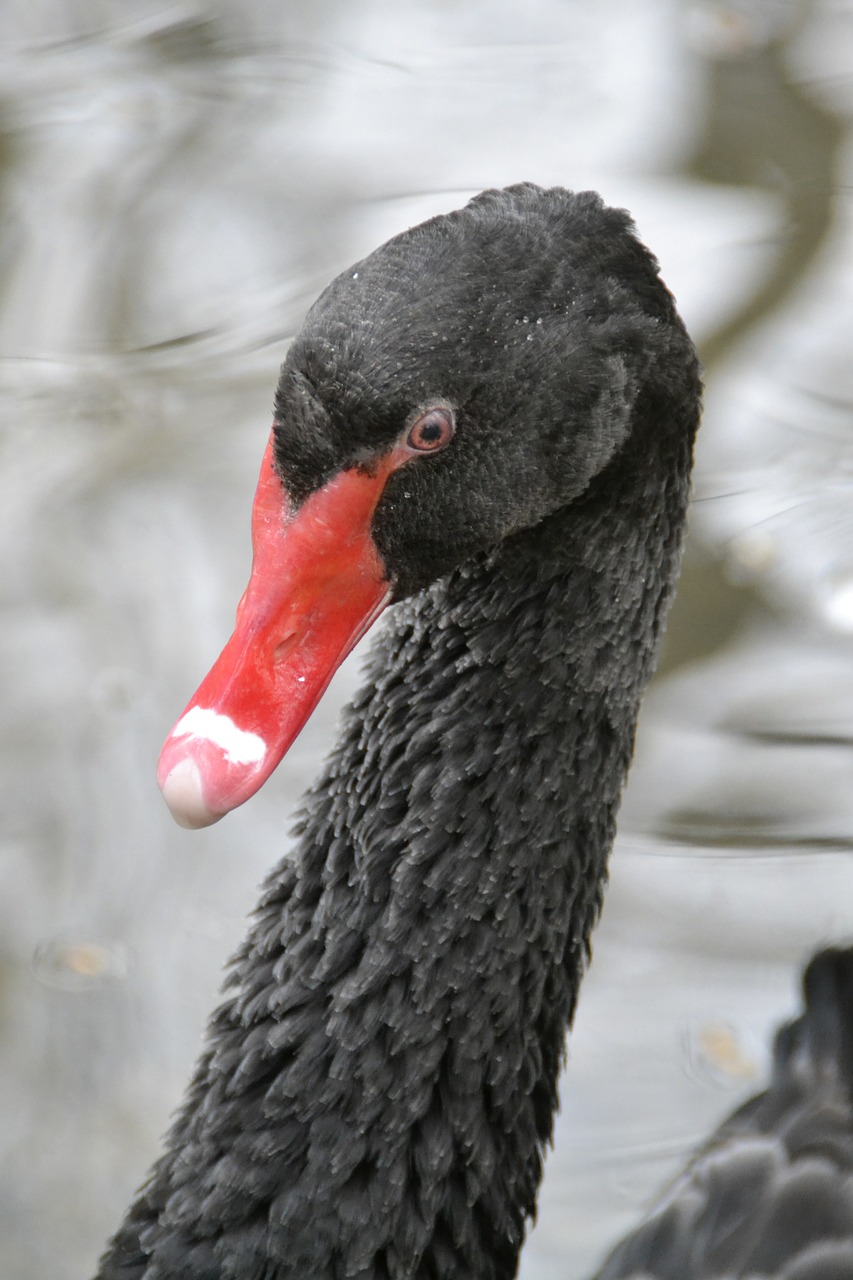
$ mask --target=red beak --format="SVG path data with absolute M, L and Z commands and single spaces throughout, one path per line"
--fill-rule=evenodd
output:
M 158 783 L 177 823 L 194 828 L 209 825 L 251 797 L 273 772 L 309 717 L 339 665 L 389 602 L 391 585 L 370 533 L 373 514 L 390 472 L 404 460 L 399 446 L 380 459 L 374 470 L 354 469 L 339 472 L 294 511 L 273 464 L 272 435 L 265 453 L 253 507 L 253 565 L 249 585 L 239 605 L 234 633 L 166 740 L 158 764 Z

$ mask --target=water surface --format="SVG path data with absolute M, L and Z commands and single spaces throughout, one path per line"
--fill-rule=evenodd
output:
M 817 944 L 852 935 L 853 593 L 850 134 L 853 80 L 853 12 L 849 4 L 688 5 L 660 0 L 538 0 L 533 4 L 364 3 L 127 3 L 121 12 L 93 3 L 7 7 L 0 18 L 0 250 L 0 471 L 3 820 L 0 850 L 0 1272 L 17 1280 L 85 1277 L 152 1159 L 190 1069 L 226 957 L 242 934 L 259 880 L 287 845 L 287 815 L 322 757 L 357 668 L 348 663 L 292 756 L 256 800 L 216 828 L 190 836 L 174 827 L 157 795 L 152 769 L 164 734 L 226 637 L 249 565 L 248 514 L 280 359 L 309 301 L 330 277 L 392 233 L 485 187 L 525 179 L 597 190 L 635 213 L 708 363 L 708 394 L 687 567 L 661 675 L 646 704 L 602 922 L 572 1041 L 557 1136 L 521 1273 L 525 1280 L 580 1279 L 707 1128 L 764 1077 L 770 1028 L 795 1007 L 797 968 Z

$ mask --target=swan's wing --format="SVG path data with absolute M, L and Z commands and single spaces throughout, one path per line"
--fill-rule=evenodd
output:
M 772 1084 L 728 1119 L 673 1184 L 642 1224 L 613 1250 L 595 1280 L 853 1280 L 853 949 L 821 951 L 811 962 L 804 977 L 805 1013 L 777 1033 Z
M 814 1115 L 817 1128 L 831 1128 L 834 1118 L 847 1126 L 847 1159 L 818 1140 L 812 1154 L 806 1149 L 791 1159 L 783 1141 L 772 1136 L 742 1134 L 698 1157 L 641 1226 L 613 1251 L 595 1280 L 728 1280 L 735 1277 L 772 1277 L 776 1280 L 853 1280 L 853 1135 L 849 1116 Z

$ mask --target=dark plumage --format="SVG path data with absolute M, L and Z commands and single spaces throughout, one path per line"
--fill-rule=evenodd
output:
M 594 1280 L 850 1280 L 853 1275 L 853 950 L 830 950 L 815 955 L 804 975 L 805 1013 L 779 1031 L 775 1044 L 773 1077 L 767 1090 L 745 1104 L 720 1126 L 642 1225 L 615 1249 Z
M 450 448 L 391 473 L 374 514 L 373 534 L 398 598 L 326 768 L 302 805 L 296 851 L 272 873 L 164 1153 L 101 1262 L 101 1280 L 425 1280 L 511 1277 L 535 1199 L 556 1103 L 556 1083 L 592 930 L 599 912 L 620 792 L 628 766 L 640 698 L 651 671 L 679 560 L 700 391 L 696 356 L 650 253 L 636 240 L 629 217 L 593 195 L 523 186 L 477 196 L 465 209 L 408 230 L 336 280 L 313 306 L 284 363 L 277 398 L 276 455 L 285 487 L 299 503 L 343 467 L 371 467 L 426 404 L 452 405 L 458 430 Z

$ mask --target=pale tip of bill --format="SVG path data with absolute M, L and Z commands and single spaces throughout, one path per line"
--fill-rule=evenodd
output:
M 176 764 L 168 773 L 161 785 L 162 794 L 175 821 L 181 826 L 188 829 L 199 829 L 212 825 L 225 815 L 211 810 L 204 799 L 201 773 L 195 761 L 190 758 L 185 758 Z

